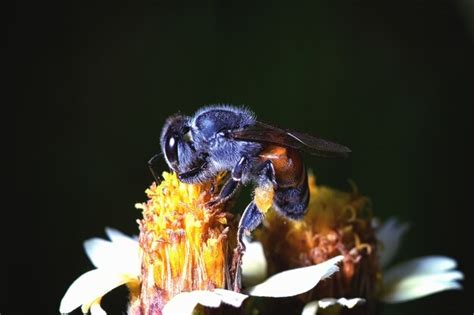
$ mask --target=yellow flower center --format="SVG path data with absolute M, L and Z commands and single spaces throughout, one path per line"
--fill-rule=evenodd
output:
M 164 180 L 157 187 L 154 183 L 146 192 L 149 199 L 146 203 L 138 204 L 137 208 L 142 209 L 143 219 L 138 221 L 140 229 L 139 243 L 141 248 L 142 268 L 142 282 L 140 296 L 142 307 L 146 314 L 154 314 L 154 309 L 159 311 L 166 302 L 180 292 L 195 290 L 208 290 L 224 287 L 227 267 L 227 221 L 226 214 L 217 209 L 209 210 L 204 206 L 211 198 L 211 183 L 195 185 L 186 184 L 179 181 L 176 175 L 164 172 L 163 176 Z

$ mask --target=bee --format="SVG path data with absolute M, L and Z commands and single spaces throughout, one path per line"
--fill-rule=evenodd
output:
M 241 216 L 237 231 L 238 245 L 234 252 L 233 267 L 234 272 L 233 281 L 234 290 L 240 291 L 240 271 L 241 257 L 246 249 L 243 240 L 244 234 L 249 234 L 260 225 L 268 209 L 272 207 L 283 216 L 297 220 L 302 218 L 306 212 L 309 200 L 308 176 L 300 151 L 327 158 L 345 158 L 352 150 L 342 145 L 299 132 L 280 128 L 256 120 L 255 114 L 248 109 L 222 105 L 203 107 L 192 116 L 174 115 L 167 119 L 160 137 L 161 150 L 168 165 L 177 175 L 180 181 L 193 184 L 210 181 L 223 171 L 231 174 L 215 198 L 208 203 L 209 208 L 232 199 L 242 185 L 254 185 L 254 198 L 248 205 Z M 148 163 L 156 179 L 154 167 L 160 155 L 155 155 Z

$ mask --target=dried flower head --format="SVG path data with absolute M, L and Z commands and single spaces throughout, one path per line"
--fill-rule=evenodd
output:
M 342 192 L 326 187 L 316 185 L 314 176 L 310 175 L 309 179 L 310 193 L 310 201 L 307 214 L 302 221 L 289 220 L 271 212 L 267 215 L 264 227 L 256 237 L 263 243 L 271 274 L 289 269 L 317 264 L 339 255 L 344 257 L 340 273 L 335 274 L 332 278 L 318 285 L 316 289 L 301 297 L 306 301 L 329 297 L 361 297 L 369 298 L 375 295 L 379 274 L 379 269 L 377 255 L 377 241 L 371 224 L 372 218 L 369 199 L 359 194 L 356 189 L 350 193 Z

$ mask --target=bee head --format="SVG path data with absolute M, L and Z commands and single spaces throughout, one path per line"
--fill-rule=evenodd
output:
M 167 119 L 162 132 L 160 139 L 161 148 L 167 163 L 172 170 L 179 174 L 188 170 L 196 161 L 196 156 L 192 136 L 189 125 L 189 117 L 179 115 L 175 115 Z

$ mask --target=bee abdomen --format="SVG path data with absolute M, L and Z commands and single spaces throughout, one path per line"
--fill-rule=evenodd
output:
M 294 219 L 301 219 L 307 211 L 307 207 L 309 202 L 309 190 L 308 183 L 307 174 L 305 174 L 304 179 L 300 184 L 294 187 L 277 187 L 275 191 L 274 200 L 274 205 L 277 211 L 278 211 L 285 216 Z

